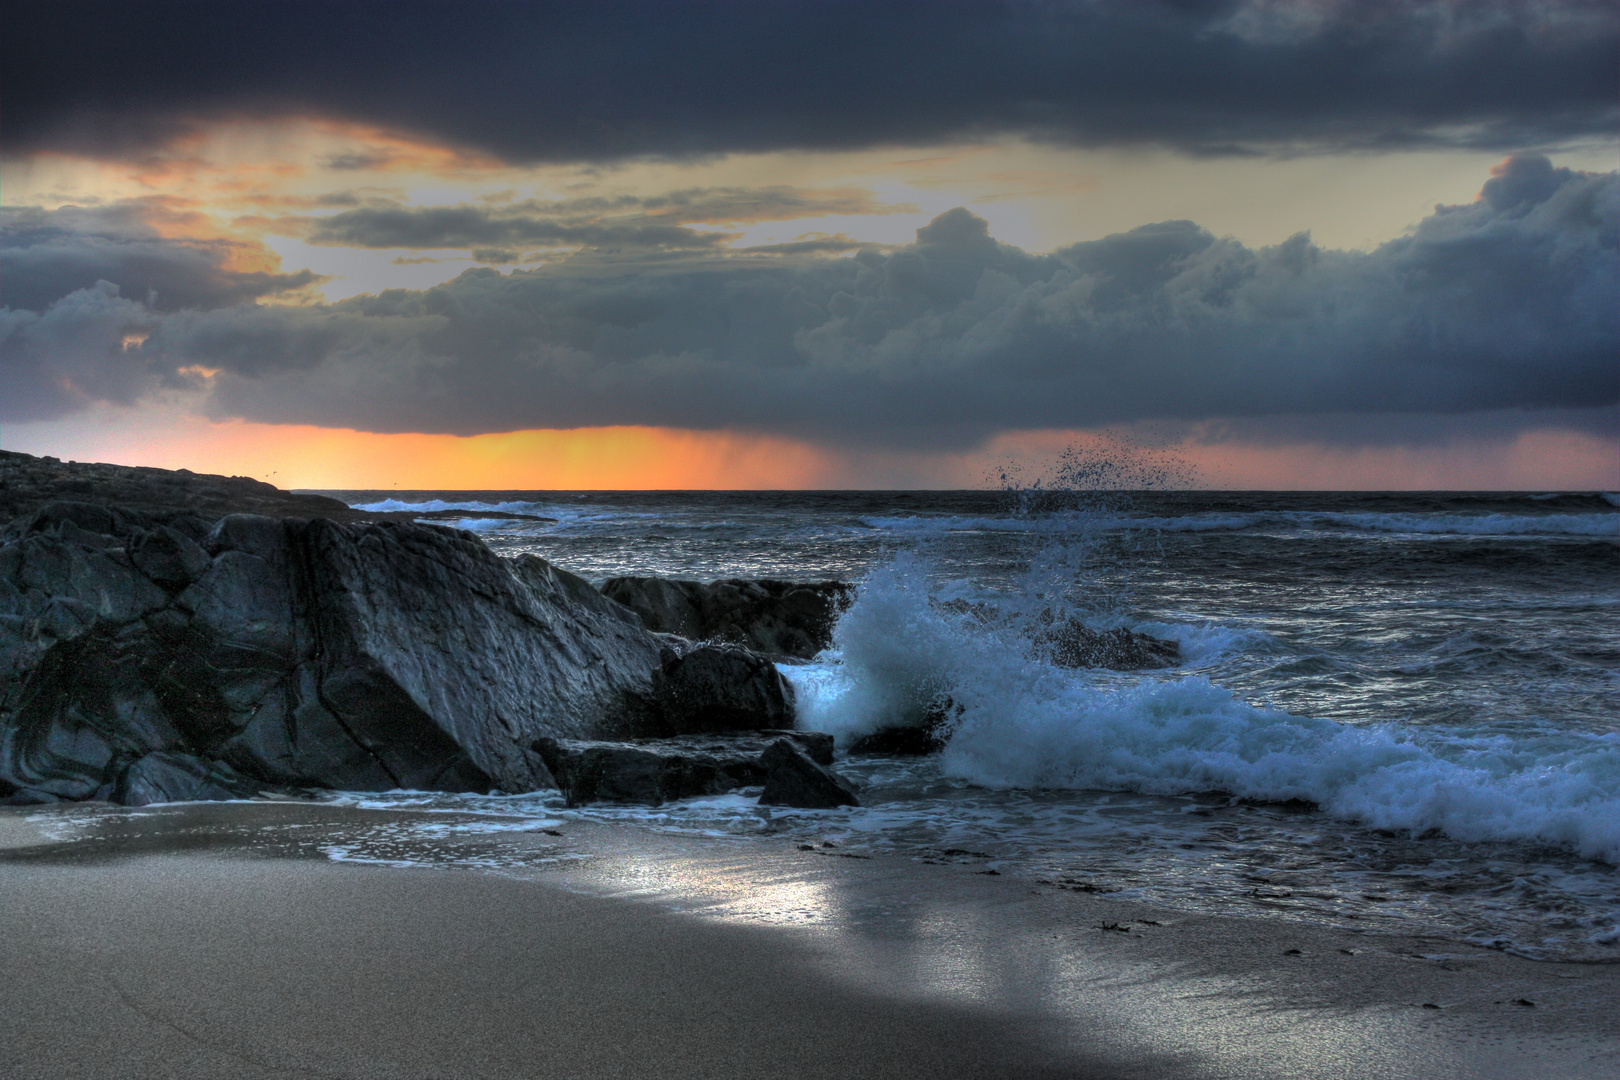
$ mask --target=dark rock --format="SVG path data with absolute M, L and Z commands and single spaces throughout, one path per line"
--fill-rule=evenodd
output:
M 188 514 L 211 522 L 229 513 L 256 513 L 275 516 L 325 517 L 360 521 L 370 516 L 350 509 L 345 503 L 324 496 L 290 493 L 251 478 L 192 474 L 188 471 L 87 463 L 70 463 L 0 450 L 0 520 L 9 520 L 62 500 L 160 515 Z
M 1173 666 L 1182 660 L 1178 643 L 1124 628 L 1102 631 L 1089 629 L 1077 619 L 1055 620 L 1030 636 L 1040 657 L 1057 666 L 1067 668 L 1105 668 L 1113 670 L 1132 670 Z
M 512 570 L 531 588 L 542 594 L 564 596 L 570 601 L 607 618 L 618 620 L 639 628 L 644 624 L 633 611 L 607 598 L 585 579 L 530 554 L 521 554 L 512 561 Z
M 794 716 L 794 691 L 770 660 L 738 647 L 702 645 L 679 655 L 670 649 L 662 665 L 663 678 L 658 698 L 666 734 L 684 734 L 792 727 Z
M 253 797 L 264 786 L 220 763 L 206 761 L 184 753 L 155 752 L 142 757 L 124 769 L 112 791 L 113 801 L 132 806 L 181 801 L 226 800 Z
M 94 463 L 65 463 L 53 458 L 0 450 L 0 523 L 27 515 L 53 502 L 70 501 L 112 509 L 137 510 L 172 525 L 166 518 L 184 515 L 202 523 L 202 533 L 189 536 L 198 541 L 212 523 L 227 514 L 248 513 L 274 517 L 322 517 L 347 523 L 388 520 L 411 521 L 420 518 L 463 519 L 471 515 L 465 511 L 437 511 L 424 513 L 360 511 L 328 496 L 288 492 L 252 478 L 197 474 L 188 471 Z M 486 512 L 478 516 L 543 521 L 554 519 L 501 512 Z
M 849 752 L 853 754 L 891 756 L 921 756 L 936 752 L 944 746 L 936 729 L 923 726 L 892 726 L 882 728 L 857 738 L 850 744 Z
M 920 721 L 916 724 L 888 726 L 858 737 L 849 745 L 849 753 L 856 754 L 894 756 L 920 756 L 940 751 L 948 739 L 952 726 L 962 714 L 962 707 L 947 696 L 942 696 L 930 704 Z
M 761 758 L 767 772 L 764 790 L 759 799 L 760 804 L 804 808 L 835 808 L 841 806 L 860 806 L 859 799 L 849 783 L 810 757 L 803 749 L 790 739 L 778 739 L 768 747 Z
M 129 555 L 136 568 L 155 583 L 172 591 L 182 589 L 201 576 L 210 565 L 209 555 L 194 541 L 175 529 L 161 525 L 137 535 L 128 546 Z
M 769 580 L 723 580 L 705 584 L 693 581 L 638 577 L 610 578 L 602 587 L 602 594 L 634 611 L 651 631 L 675 634 L 691 640 L 737 644 L 758 652 L 807 660 L 829 646 L 835 622 L 854 594 L 850 586 L 837 582 L 797 583 Z
M 767 747 L 782 737 L 791 740 L 815 761 L 831 764 L 833 737 L 819 733 L 788 731 L 761 731 L 730 734 L 611 742 L 539 738 L 532 746 L 551 770 L 571 807 L 599 801 L 644 803 L 654 805 L 683 798 L 720 794 L 737 788 L 764 784 L 767 771 L 760 759 Z
M 577 577 L 532 556 L 501 560 L 469 532 L 397 521 L 345 523 L 293 512 L 337 513 L 342 503 L 283 493 L 252 480 L 110 466 L 76 466 L 0 452 L 0 508 L 26 510 L 0 532 L 0 800 L 150 798 L 274 787 L 525 791 L 556 786 L 555 778 L 531 745 L 536 738 L 620 738 L 793 725 L 793 692 L 769 661 L 736 647 L 690 647 L 644 630 L 638 616 Z M 218 514 L 246 501 L 266 514 Z M 57 491 L 74 491 L 74 501 L 43 497 Z
M 227 516 L 196 544 L 179 516 L 164 520 L 129 508 L 57 503 L 13 524 L 0 548 L 0 778 L 6 798 L 90 798 L 98 792 L 173 791 L 180 782 L 141 780 L 161 763 L 171 777 L 175 754 L 233 771 L 259 786 L 521 791 L 554 786 L 554 778 L 529 746 L 536 737 L 630 736 L 719 727 L 790 727 L 792 694 L 771 664 L 740 650 L 699 649 L 682 658 L 580 579 L 534 558 L 501 560 L 472 535 L 434 526 Z

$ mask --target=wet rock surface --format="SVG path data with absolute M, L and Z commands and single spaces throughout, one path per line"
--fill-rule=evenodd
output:
M 1179 643 L 1121 627 L 1105 631 L 1093 630 L 1074 619 L 1056 620 L 1033 633 L 1031 638 L 1038 656 L 1057 666 L 1067 668 L 1105 668 L 1113 670 L 1137 670 L 1175 666 L 1181 659 Z
M 71 462 L 0 451 L 0 515 L 16 514 L 0 533 L 0 803 L 102 798 L 128 803 L 227 798 L 288 789 L 528 791 L 557 785 L 534 740 L 654 738 L 793 727 L 794 693 L 770 660 L 733 643 L 701 644 L 648 630 L 640 616 L 572 574 L 531 555 L 500 559 L 471 533 L 407 520 L 415 515 L 362 513 L 323 496 L 296 495 L 248 478 Z M 693 638 L 737 636 L 766 642 L 773 653 L 817 648 L 830 629 L 841 587 L 735 582 L 716 592 L 703 625 L 681 625 Z M 708 791 L 732 773 L 706 762 L 695 780 L 661 770 L 651 791 Z
M 922 756 L 942 749 L 950 734 L 952 726 L 962 714 L 963 708 L 947 695 L 942 695 L 930 704 L 919 723 L 883 727 L 854 739 L 848 748 L 851 754 L 890 756 Z
M 786 738 L 816 763 L 831 764 L 833 757 L 833 737 L 820 733 L 780 730 L 669 738 L 605 741 L 540 738 L 531 745 L 550 769 L 571 806 L 605 801 L 655 805 L 684 798 L 722 794 L 739 788 L 766 784 L 768 770 L 761 757 L 771 745 Z
M 776 740 L 765 750 L 760 759 L 766 770 L 765 786 L 759 800 L 760 804 L 798 808 L 828 809 L 843 806 L 860 806 L 859 798 L 851 785 L 823 764 L 815 760 L 795 741 L 786 738 Z
M 54 503 L 10 524 L 0 536 L 0 797 L 14 801 L 218 797 L 272 787 L 524 791 L 552 787 L 554 777 L 530 746 L 536 738 L 618 737 L 792 725 L 792 693 L 771 664 L 740 649 L 697 648 L 650 633 L 584 581 L 533 556 L 500 559 L 471 534 L 438 526 L 231 515 L 214 523 L 183 510 L 153 511 L 88 503 Z
M 794 690 L 769 659 L 735 646 L 698 645 L 683 652 L 665 652 L 658 691 L 658 717 L 654 722 L 670 735 L 791 727 L 794 719 Z
M 770 580 L 729 579 L 709 583 L 641 577 L 618 577 L 604 582 L 601 593 L 634 611 L 648 629 L 697 641 L 735 644 L 762 653 L 807 660 L 829 646 L 835 621 L 853 597 L 853 587 L 837 581 L 798 583 Z

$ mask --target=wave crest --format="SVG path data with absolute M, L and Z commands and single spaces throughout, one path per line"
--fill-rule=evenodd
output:
M 1308 800 L 1335 817 L 1380 829 L 1420 834 L 1437 830 L 1464 841 L 1526 841 L 1556 845 L 1609 863 L 1620 863 L 1620 736 L 1555 731 L 1520 737 L 1444 732 L 1395 724 L 1353 725 L 1250 705 L 1203 677 L 1085 672 L 1060 669 L 1031 656 L 1007 624 L 964 618 L 960 585 L 931 583 L 925 557 L 905 552 L 870 576 L 835 631 L 836 666 L 798 676 L 804 725 L 835 734 L 843 743 L 878 727 L 918 723 L 944 697 L 956 707 L 941 761 L 945 774 L 985 787 L 1125 790 L 1167 795 L 1217 792 L 1262 801 Z

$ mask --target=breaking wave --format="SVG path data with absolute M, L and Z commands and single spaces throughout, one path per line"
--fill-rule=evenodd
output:
M 797 674 L 803 724 L 848 740 L 879 727 L 916 723 L 946 700 L 952 717 L 940 762 L 946 774 L 987 788 L 1100 789 L 1175 795 L 1215 792 L 1266 802 L 1309 801 L 1336 818 L 1415 835 L 1437 831 L 1463 841 L 1518 841 L 1556 845 L 1587 857 L 1620 864 L 1620 736 L 1551 730 L 1508 736 L 1389 723 L 1353 725 L 1247 704 L 1206 678 L 1175 673 L 1119 673 L 1063 670 L 1030 655 L 1014 622 L 978 619 L 952 585 L 932 583 L 926 556 L 904 552 L 870 576 L 835 630 L 834 663 Z M 1189 640 L 1193 652 L 1211 645 Z M 1176 637 L 1179 628 L 1154 626 Z

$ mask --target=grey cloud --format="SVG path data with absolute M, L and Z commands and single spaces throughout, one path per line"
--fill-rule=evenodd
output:
M 317 308 L 233 308 L 146 316 L 154 329 L 134 354 L 153 372 L 197 364 L 223 369 L 211 384 L 209 407 L 218 415 L 388 431 L 475 432 L 619 424 L 741 428 L 857 443 L 964 447 L 998 430 L 1227 417 L 1605 408 L 1620 400 L 1613 360 L 1620 351 L 1620 178 L 1561 170 L 1532 155 L 1509 160 L 1473 204 L 1439 208 L 1409 234 L 1367 253 L 1321 249 L 1305 235 L 1258 250 L 1184 222 L 1162 222 L 1038 256 L 995 241 L 983 219 L 955 209 L 919 230 L 916 244 L 841 258 L 692 251 L 603 265 L 586 259 L 506 274 L 478 268 L 432 290 L 396 290 Z
M 1187 440 L 1213 445 L 1232 443 L 1268 446 L 1312 444 L 1341 449 L 1368 447 L 1431 447 L 1483 441 L 1506 442 L 1526 431 L 1553 429 L 1607 439 L 1620 438 L 1620 407 L 1610 405 L 1583 408 L 1499 409 L 1454 414 L 1350 412 L 1241 417 L 1201 423 L 1157 423 L 1143 427 L 1143 442 L 1152 439 L 1154 445 L 1170 445 Z
M 310 243 L 378 248 L 446 249 L 479 248 L 491 256 L 480 261 L 518 262 L 514 249 L 523 246 L 585 246 L 597 248 L 703 249 L 723 244 L 724 235 L 684 227 L 690 223 L 778 220 L 829 214 L 874 214 L 916 210 L 910 205 L 884 205 L 862 191 L 819 192 L 770 187 L 757 189 L 727 188 L 691 189 L 654 197 L 618 196 L 552 201 L 530 200 L 484 205 L 417 207 L 380 201 L 324 217 L 302 219 Z
M 777 243 L 754 245 L 735 250 L 752 254 L 805 255 L 814 254 L 836 254 L 870 249 L 879 251 L 884 245 L 854 240 L 845 236 L 828 236 Z
M 1363 149 L 1423 145 L 1510 148 L 1614 137 L 1620 57 L 1620 18 L 1610 0 L 1087 0 L 924 2 L 602 0 L 598 3 L 492 0 L 471 11 L 428 0 L 395 0 L 385 11 L 357 0 L 263 4 L 132 4 L 125 0 L 60 0 L 12 6 L 0 47 L 0 96 L 5 100 L 7 149 L 17 155 L 49 149 L 138 157 L 188 134 L 204 121 L 291 115 L 339 118 L 410 133 L 514 161 L 609 161 L 638 156 L 924 145 L 1009 134 L 1079 146 L 1158 145 L 1198 153 Z M 364 167 L 363 158 L 339 158 L 334 167 Z
M 0 207 L 0 260 L 5 272 L 0 278 L 0 306 L 41 312 L 52 302 L 104 280 L 117 282 L 125 296 L 146 301 L 158 311 L 228 306 L 305 289 L 325 279 L 307 270 L 291 274 L 229 271 L 224 268 L 233 246 L 222 241 L 190 241 L 182 243 L 162 238 L 146 220 L 152 206 L 128 202 L 88 208 L 69 206 L 51 212 L 38 207 Z
M 160 317 L 142 304 L 120 297 L 116 286 L 102 281 L 91 288 L 74 292 L 51 305 L 44 313 L 0 307 L 0 420 L 48 419 L 70 414 L 99 401 L 127 404 L 164 386 L 168 357 L 154 364 L 124 343 L 149 335 Z
M 481 247 L 494 249 L 504 245 L 697 248 L 712 247 L 724 241 L 719 234 L 698 232 L 681 226 L 646 220 L 572 223 L 503 208 L 489 208 L 467 205 L 450 207 L 366 207 L 312 220 L 307 239 L 315 244 L 378 248 L 436 249 Z
M 394 357 L 407 366 L 419 358 L 416 339 L 437 320 L 433 318 L 374 320 L 348 313 L 309 307 L 240 305 L 206 311 L 192 309 L 163 313 L 122 295 L 117 285 L 104 281 L 59 299 L 42 313 L 4 307 L 0 314 L 0 420 L 55 419 L 104 401 L 129 405 L 167 391 L 199 392 L 207 387 L 208 371 L 222 370 L 230 376 L 249 380 L 308 374 L 343 356 Z

